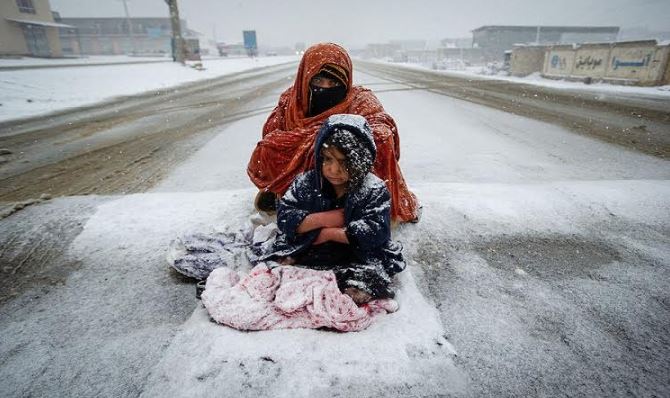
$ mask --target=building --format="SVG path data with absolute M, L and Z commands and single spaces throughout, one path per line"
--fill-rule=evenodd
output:
M 426 49 L 428 44 L 426 40 L 390 40 L 389 43 L 394 46 L 400 49 L 400 51 L 418 51 Z
M 425 40 L 392 40 L 386 43 L 377 43 L 367 44 L 361 55 L 366 58 L 371 58 L 382 59 L 394 62 L 427 63 L 431 63 L 437 60 L 437 50 L 438 46 Z
M 247 56 L 247 50 L 243 43 L 228 44 L 220 41 L 217 45 L 218 52 L 220 56 L 231 56 L 236 57 L 243 56 Z
M 481 49 L 488 61 L 502 61 L 505 51 L 511 50 L 515 44 L 538 44 L 549 45 L 592 42 L 611 42 L 616 41 L 619 33 L 619 27 L 560 26 L 483 26 L 472 31 L 472 47 Z
M 42 57 L 58 57 L 63 56 L 59 36 L 59 30 L 72 28 L 71 26 L 55 21 L 48 0 L 1 0 L 0 5 L 0 56 L 15 56 L 24 55 Z
M 73 18 L 61 17 L 56 14 L 57 22 L 72 27 L 59 30 L 64 53 L 70 55 L 111 55 L 130 54 L 153 55 L 168 55 L 172 53 L 172 30 L 170 18 L 159 17 L 151 18 L 128 18 L 121 17 L 91 18 L 81 17 Z M 197 41 L 200 34 L 187 28 L 186 21 L 180 19 L 183 38 L 188 42 Z
M 372 43 L 366 45 L 365 52 L 365 58 L 371 58 L 392 60 L 397 53 L 400 52 L 401 48 L 399 44 L 395 43 Z
M 463 37 L 461 38 L 445 38 L 440 41 L 440 48 L 472 48 L 472 39 L 468 37 Z
M 442 47 L 437 49 L 437 57 L 438 61 L 447 65 L 457 65 L 461 68 L 467 66 L 478 65 L 482 65 L 486 64 L 487 60 L 482 49 L 476 48 L 464 48 Z

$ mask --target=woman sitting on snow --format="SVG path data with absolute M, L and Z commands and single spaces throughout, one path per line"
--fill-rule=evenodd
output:
M 371 129 L 362 116 L 341 114 L 329 117 L 319 131 L 314 148 L 315 168 L 298 176 L 278 204 L 277 224 L 281 232 L 274 244 L 273 253 L 265 258 L 272 258 L 285 265 L 294 264 L 314 269 L 329 269 L 334 271 L 340 289 L 360 304 L 375 298 L 390 298 L 394 296 L 390 288 L 392 276 L 405 268 L 400 245 L 390 240 L 391 198 L 385 183 L 370 172 L 377 153 Z
M 294 84 L 280 96 L 278 104 L 268 118 L 263 128 L 262 137 L 255 149 L 248 164 L 247 172 L 251 180 L 260 190 L 256 200 L 256 209 L 274 212 L 277 198 L 282 196 L 296 177 L 314 166 L 313 148 L 319 129 L 328 117 L 335 114 L 354 114 L 363 116 L 369 124 L 377 150 L 377 156 L 370 170 L 385 182 L 392 198 L 390 214 L 393 221 L 402 222 L 418 221 L 420 211 L 417 199 L 409 190 L 404 179 L 398 162 L 400 158 L 400 145 L 397 127 L 391 116 L 387 114 L 376 96 L 367 88 L 353 85 L 353 67 L 350 57 L 341 46 L 331 43 L 321 43 L 312 46 L 305 51 L 299 66 Z

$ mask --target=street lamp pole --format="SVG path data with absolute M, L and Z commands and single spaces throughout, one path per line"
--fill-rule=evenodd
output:
M 170 10 L 170 14 L 172 29 L 173 57 L 173 61 L 182 63 L 183 64 L 185 63 L 184 48 L 184 44 L 182 36 L 178 9 L 177 0 L 164 0 L 168 5 Z
M 133 33 L 132 22 L 130 17 L 128 8 L 127 4 L 127 0 L 122 0 L 124 7 L 125 14 L 128 27 L 129 38 L 131 43 L 133 55 L 137 53 L 137 49 L 134 35 Z

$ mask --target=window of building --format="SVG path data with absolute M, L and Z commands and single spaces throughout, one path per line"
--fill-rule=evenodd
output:
M 32 0 L 16 0 L 16 2 L 20 12 L 25 13 L 35 14 L 36 13 Z

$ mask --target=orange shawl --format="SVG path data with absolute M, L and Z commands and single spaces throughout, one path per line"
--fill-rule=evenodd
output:
M 417 204 L 416 197 L 408 190 L 398 163 L 400 152 L 399 138 L 395 122 L 385 111 L 375 95 L 368 89 L 358 86 L 352 86 L 353 76 L 352 62 L 347 53 L 342 47 L 331 43 L 322 43 L 310 47 L 305 53 L 300 63 L 294 85 L 281 94 L 278 105 L 269 116 L 263 128 L 262 139 L 257 145 L 248 164 L 247 173 L 254 184 L 260 189 L 265 189 L 281 195 L 286 191 L 293 180 L 297 175 L 314 167 L 314 141 L 321 125 L 330 115 L 343 113 L 356 114 L 365 117 L 372 129 L 377 149 L 377 155 L 373 169 L 373 173 L 385 181 L 392 197 L 391 206 L 392 219 L 398 221 L 410 221 L 416 218 Z M 335 64 L 345 69 L 348 73 L 347 95 L 344 101 L 330 109 L 314 117 L 306 117 L 309 98 L 309 81 L 326 64 Z

